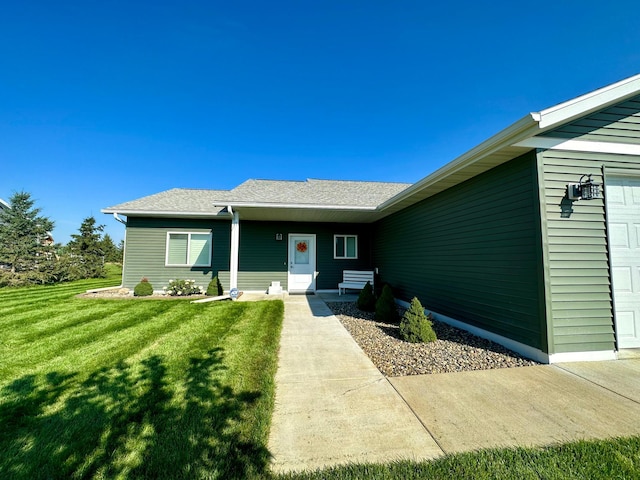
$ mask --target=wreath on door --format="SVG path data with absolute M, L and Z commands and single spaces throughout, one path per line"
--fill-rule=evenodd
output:
M 301 253 L 302 253 L 306 252 L 308 248 L 306 240 L 301 242 L 298 242 L 296 246 L 296 250 Z

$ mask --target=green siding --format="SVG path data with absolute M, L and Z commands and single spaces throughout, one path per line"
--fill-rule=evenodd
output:
M 610 277 L 604 199 L 570 202 L 565 198 L 567 184 L 577 182 L 583 174 L 593 174 L 593 181 L 603 183 L 603 168 L 634 170 L 640 174 L 640 156 L 569 152 L 554 150 L 546 150 L 539 153 L 542 165 L 545 196 L 541 200 L 546 217 L 546 234 L 548 239 L 545 254 L 549 274 L 548 293 L 550 305 L 551 353 L 586 351 L 613 350 L 615 346 L 611 281 Z
M 531 152 L 383 219 L 376 224 L 375 266 L 379 267 L 382 280 L 392 285 L 398 297 L 407 300 L 416 295 L 426 308 L 534 347 L 546 351 L 546 333 L 542 282 L 541 239 L 537 194 L 536 155 Z
M 167 285 L 170 279 L 183 278 L 194 279 L 203 286 L 217 273 L 225 290 L 229 290 L 230 280 L 230 220 L 194 220 L 139 218 L 128 218 L 125 252 L 125 264 L 123 274 L 123 285 L 132 289 L 143 277 L 147 277 L 157 291 Z M 337 289 L 344 269 L 372 269 L 371 238 L 371 225 L 348 225 L 340 223 L 309 223 L 241 221 L 240 219 L 240 239 L 238 285 L 240 290 L 266 291 L 272 281 L 279 281 L 286 290 L 288 266 L 287 257 L 288 233 L 305 233 L 316 234 L 316 268 L 318 272 L 316 288 L 321 289 Z M 212 268 L 194 267 L 165 267 L 166 237 L 168 231 L 208 233 L 213 232 Z M 357 234 L 359 259 L 333 259 L 333 238 L 334 234 Z M 283 235 L 283 241 L 275 240 L 277 232 Z
M 626 143 L 636 144 L 640 143 L 640 95 L 630 100 L 587 116 L 556 129 L 542 134 L 546 136 L 565 138 L 579 138 L 583 140 L 591 140 L 607 142 Z
M 337 289 L 337 285 L 342 279 L 342 271 L 346 269 L 372 269 L 371 248 L 371 225 L 350 225 L 339 223 L 261 222 L 240 220 L 239 276 L 238 281 L 240 290 L 266 290 L 272 281 L 280 281 L 283 288 L 287 290 L 288 254 L 288 234 L 316 234 L 316 269 L 318 273 L 316 285 L 316 289 Z M 333 238 L 334 234 L 358 234 L 358 259 L 333 259 Z M 275 239 L 278 232 L 283 236 L 281 241 Z
M 229 252 L 230 242 L 230 220 L 194 220 L 143 218 L 130 217 L 127 221 L 125 252 L 125 262 L 123 272 L 123 286 L 133 288 L 143 277 L 147 277 L 155 290 L 160 290 L 163 286 L 167 286 L 170 279 L 194 279 L 199 285 L 206 287 L 212 277 L 219 271 L 223 286 L 228 289 Z M 165 267 L 166 237 L 169 231 L 183 232 L 213 233 L 212 260 L 212 267 Z

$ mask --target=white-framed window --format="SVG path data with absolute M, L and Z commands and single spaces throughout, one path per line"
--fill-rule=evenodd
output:
M 358 259 L 357 235 L 334 235 L 334 259 Z
M 167 232 L 166 247 L 166 266 L 180 266 L 211 267 L 212 239 L 212 233 L 182 232 Z

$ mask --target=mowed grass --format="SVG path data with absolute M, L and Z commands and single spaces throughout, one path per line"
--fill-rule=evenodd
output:
M 75 295 L 87 289 L 118 284 L 119 278 L 113 276 L 107 279 L 77 282 L 60 285 L 0 290 L 0 479 L 101 478 L 249 478 L 265 474 L 269 459 L 266 445 L 274 395 L 274 377 L 283 309 L 281 301 L 191 304 L 187 301 L 75 299 Z

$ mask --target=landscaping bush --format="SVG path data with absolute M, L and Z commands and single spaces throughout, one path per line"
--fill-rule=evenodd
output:
M 218 276 L 215 276 L 209 283 L 206 291 L 206 295 L 209 296 L 218 296 L 223 295 L 223 288 L 218 278 Z
M 143 278 L 139 284 L 134 287 L 134 296 L 149 296 L 153 294 L 153 287 L 149 282 L 147 278 Z
M 169 285 L 165 290 L 169 295 L 174 296 L 183 296 L 196 295 L 204 293 L 203 288 L 195 284 L 195 280 L 187 280 L 177 279 L 175 280 L 170 280 Z
M 385 285 L 382 290 L 382 292 L 375 305 L 375 320 L 391 323 L 397 323 L 400 321 L 394 298 L 390 285 Z
M 418 343 L 422 342 L 426 343 L 436 341 L 437 337 L 432 327 L 431 314 L 428 318 L 425 314 L 423 307 L 418 299 L 414 297 L 411 302 L 410 308 L 405 312 L 400 323 L 400 334 L 403 340 L 412 343 Z
M 361 291 L 358 298 L 357 303 L 358 308 L 363 311 L 371 312 L 375 310 L 376 299 L 374 295 L 372 286 L 371 286 L 370 282 L 367 282 L 364 287 Z

